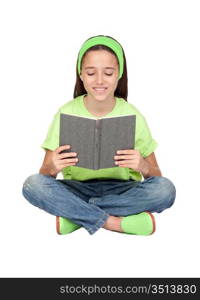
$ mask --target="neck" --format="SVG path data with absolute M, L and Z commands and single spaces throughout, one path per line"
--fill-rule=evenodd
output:
M 107 113 L 111 111 L 114 107 L 116 103 L 116 100 L 114 96 L 108 98 L 103 100 L 99 100 L 91 97 L 90 95 L 87 95 L 83 97 L 84 103 L 88 110 L 96 113 L 96 114 Z

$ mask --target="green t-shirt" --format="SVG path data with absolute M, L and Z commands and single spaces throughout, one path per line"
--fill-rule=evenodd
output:
M 115 106 L 111 112 L 103 117 L 112 117 L 132 114 L 136 115 L 135 145 L 135 149 L 139 151 L 144 158 L 150 155 L 156 149 L 158 145 L 156 141 L 152 138 L 151 133 L 144 117 L 133 104 L 129 103 L 122 98 L 115 97 L 116 101 Z M 63 178 L 72 180 L 83 181 L 91 179 L 110 179 L 131 180 L 142 181 L 143 178 L 141 173 L 137 172 L 130 168 L 117 167 L 101 169 L 97 170 L 93 170 L 76 166 L 68 166 L 62 170 Z M 42 148 L 47 149 L 54 151 L 59 145 L 59 135 L 60 117 L 60 113 L 72 114 L 78 116 L 98 118 L 90 113 L 87 109 L 84 103 L 83 99 L 86 94 L 84 94 L 73 99 L 65 104 L 59 108 L 52 121 L 49 127 L 47 135 L 45 140 L 41 146 Z

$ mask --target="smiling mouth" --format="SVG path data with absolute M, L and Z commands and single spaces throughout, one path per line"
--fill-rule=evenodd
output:
M 104 92 L 107 88 L 93 88 L 96 92 L 100 93 Z

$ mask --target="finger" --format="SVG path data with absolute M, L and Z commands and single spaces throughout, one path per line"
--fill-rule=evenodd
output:
M 77 158 L 73 158 L 71 159 L 66 159 L 58 160 L 58 164 L 60 165 L 69 163 L 73 162 L 77 163 L 78 161 L 78 159 Z
M 116 166 L 119 166 L 117 167 L 126 168 L 130 168 L 135 170 L 136 169 L 132 166 L 134 165 L 128 164 L 121 164 Z
M 69 145 L 64 145 L 59 147 L 58 147 L 55 152 L 56 153 L 58 154 L 59 153 L 64 150 L 69 149 L 72 147 Z
M 126 160 L 122 161 L 117 161 L 116 164 L 121 165 L 130 164 L 128 165 L 133 165 L 133 160 Z
M 118 165 L 119 168 L 133 168 L 129 165 Z
M 76 162 L 70 162 L 72 163 L 63 164 L 59 165 L 60 170 L 61 169 L 65 168 L 69 166 L 73 166 L 77 164 Z
M 133 156 L 131 155 L 119 155 L 114 157 L 116 158 L 115 159 L 119 160 L 122 159 L 126 159 L 124 160 L 130 159 L 128 160 L 133 159 Z
M 118 154 L 136 154 L 138 151 L 134 149 L 126 149 L 124 150 L 119 150 L 115 152 Z
M 69 153 L 63 153 L 59 154 L 58 153 L 59 159 L 62 159 L 66 157 L 72 157 L 77 156 L 77 153 L 73 152 L 67 152 Z

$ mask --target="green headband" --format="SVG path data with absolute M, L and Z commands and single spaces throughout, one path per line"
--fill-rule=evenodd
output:
M 95 45 L 104 45 L 112 49 L 116 55 L 118 59 L 119 65 L 119 79 L 122 77 L 124 64 L 123 53 L 122 47 L 121 47 L 119 43 L 111 38 L 104 36 L 97 36 L 88 40 L 82 45 L 78 55 L 78 73 L 80 76 L 81 68 L 81 64 L 82 58 L 85 52 L 90 48 Z

